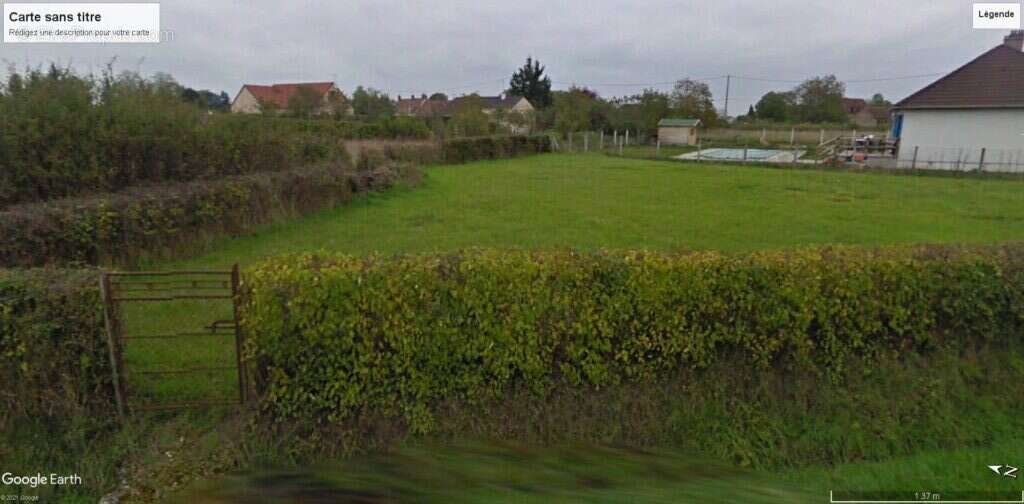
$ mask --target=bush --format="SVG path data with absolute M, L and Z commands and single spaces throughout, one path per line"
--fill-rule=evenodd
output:
M 103 415 L 112 415 L 113 392 L 97 272 L 89 270 L 36 270 L 0 270 L 0 383 L 5 384 L 0 391 L 0 419 L 32 416 L 64 417 L 109 408 Z
M 0 207 L 21 202 L 41 201 L 100 192 L 108 192 L 145 182 L 181 182 L 266 171 L 277 171 L 324 160 L 343 160 L 347 157 L 338 138 L 305 133 L 254 117 L 214 115 L 180 99 L 180 87 L 167 77 L 146 80 L 129 73 L 114 77 L 109 70 L 101 78 L 77 76 L 70 71 L 51 67 L 49 71 L 13 72 L 0 92 Z
M 939 247 L 879 249 L 830 248 L 736 256 L 708 253 L 681 255 L 644 253 L 594 254 L 477 251 L 446 255 L 359 258 L 341 255 L 293 255 L 267 260 L 246 271 L 243 322 L 249 336 L 247 352 L 259 367 L 263 407 L 276 416 L 341 422 L 369 413 L 403 417 L 415 432 L 432 431 L 437 406 L 450 401 L 475 404 L 519 391 L 540 402 L 559 389 L 598 390 L 623 384 L 653 382 L 682 371 L 702 370 L 724 362 L 759 370 L 780 370 L 839 383 L 852 359 L 867 363 L 927 354 L 938 349 L 968 350 L 1017 336 L 1024 320 L 1024 246 L 970 249 Z
M 360 169 L 366 169 L 395 162 L 423 165 L 444 164 L 458 164 L 490 159 L 501 159 L 550 152 L 551 148 L 550 138 L 546 136 L 519 136 L 478 137 L 447 140 L 437 144 L 387 144 L 377 147 L 366 148 L 361 151 L 357 164 Z
M 119 264 L 150 257 L 169 257 L 196 250 L 206 239 L 226 234 L 237 234 L 277 219 L 300 215 L 346 202 L 356 193 L 386 188 L 400 178 L 415 177 L 415 168 L 390 164 L 359 173 L 342 166 L 311 167 L 287 171 L 235 176 L 208 182 L 196 182 L 135 188 L 103 196 L 15 206 L 0 212 L 0 265 L 25 267 L 49 264 Z
M 550 138 L 545 135 L 517 135 L 511 136 L 476 137 L 449 140 L 444 142 L 442 146 L 442 158 L 446 164 L 454 164 L 470 162 L 479 160 L 507 158 L 540 153 L 551 152 Z

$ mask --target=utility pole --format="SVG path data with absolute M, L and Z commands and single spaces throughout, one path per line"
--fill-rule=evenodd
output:
M 726 76 L 727 79 L 725 97 L 724 110 L 724 114 L 727 121 L 728 118 L 728 110 L 729 98 L 730 88 L 731 74 Z

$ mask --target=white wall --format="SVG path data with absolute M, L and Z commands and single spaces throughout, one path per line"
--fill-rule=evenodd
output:
M 662 126 L 658 128 L 658 138 L 660 143 L 664 145 L 693 145 L 697 142 L 694 128 L 688 127 L 670 127 Z
M 243 88 L 237 96 L 231 107 L 231 112 L 236 113 L 247 113 L 252 114 L 261 112 L 258 100 L 252 95 L 248 89 Z
M 902 110 L 903 122 L 900 138 L 899 167 L 904 168 L 914 167 L 926 169 L 967 170 L 977 169 L 983 147 L 985 151 L 985 171 L 1011 171 L 1024 172 L 1024 109 L 1003 109 L 997 110 Z M 915 146 L 917 150 L 916 164 L 913 162 Z

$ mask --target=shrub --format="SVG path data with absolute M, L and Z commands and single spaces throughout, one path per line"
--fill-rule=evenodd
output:
M 264 171 L 276 171 L 325 160 L 343 160 L 347 157 L 338 138 L 304 132 L 255 117 L 214 115 L 180 99 L 179 86 L 167 77 L 147 80 L 130 73 L 115 77 L 108 70 L 101 78 L 77 76 L 69 70 L 52 67 L 47 71 L 12 72 L 0 96 L 0 208 L 15 203 L 48 200 L 92 193 L 113 191 L 144 182 L 183 182 Z
M 287 171 L 235 176 L 213 181 L 139 187 L 103 196 L 15 206 L 0 212 L 0 264 L 8 266 L 30 266 L 77 263 L 96 264 L 124 263 L 147 257 L 168 257 L 194 250 L 210 237 L 240 233 L 277 219 L 308 213 L 348 201 L 354 194 L 388 187 L 399 178 L 416 176 L 414 168 L 393 164 L 358 173 L 342 166 L 311 167 Z
M 67 270 L 35 269 L 31 270 L 0 270 L 0 383 L 6 384 L 0 391 L 0 419 L 28 416 L 57 416 L 66 418 L 80 413 L 112 407 L 113 392 L 97 273 L 90 270 Z
M 540 402 L 560 388 L 587 390 L 654 381 L 679 372 L 706 369 L 723 361 L 762 370 L 778 369 L 839 383 L 850 360 L 869 362 L 928 354 L 936 349 L 974 349 L 1019 334 L 1024 314 L 1024 247 L 961 249 L 950 247 L 878 249 L 830 248 L 733 256 L 714 253 L 680 255 L 639 252 L 588 254 L 562 252 L 476 251 L 445 255 L 359 258 L 341 255 L 293 255 L 267 260 L 246 271 L 243 322 L 250 339 L 247 352 L 260 369 L 264 407 L 275 416 L 344 421 L 367 413 L 403 417 L 417 433 L 433 430 L 435 407 L 450 400 L 471 404 L 495 400 L 512 391 L 523 391 Z
M 412 143 L 394 143 L 365 148 L 360 151 L 357 165 L 361 170 L 371 169 L 376 166 L 396 162 L 420 165 L 445 164 L 460 164 L 479 160 L 508 158 L 543 153 L 551 151 L 550 137 L 544 136 L 520 136 L 477 137 L 447 140 L 436 144 Z
M 445 141 L 442 146 L 442 158 L 445 163 L 453 164 L 470 162 L 478 160 L 507 158 L 547 152 L 551 151 L 550 137 L 543 135 L 534 135 L 530 136 L 516 135 L 508 136 L 480 137 L 456 139 Z

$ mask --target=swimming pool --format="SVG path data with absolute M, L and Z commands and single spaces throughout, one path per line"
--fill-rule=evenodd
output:
M 722 160 L 740 160 L 770 162 L 790 162 L 794 161 L 794 151 L 773 149 L 739 148 L 712 148 L 677 156 L 678 159 L 699 159 Z M 804 151 L 798 150 L 795 153 L 797 158 L 804 154 Z

